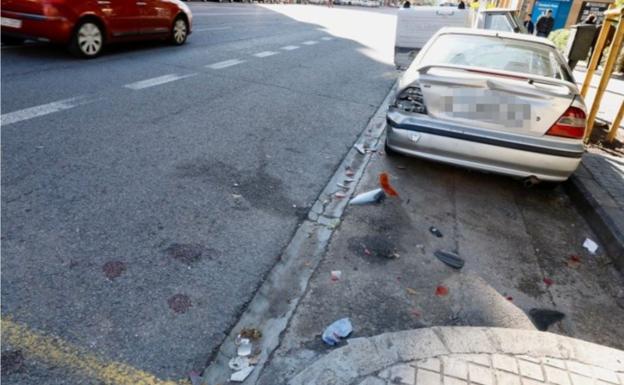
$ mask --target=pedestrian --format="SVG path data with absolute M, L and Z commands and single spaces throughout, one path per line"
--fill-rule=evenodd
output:
M 328 7 L 331 7 L 329 8 L 333 7 L 333 0 L 327 0 Z
M 405 1 L 403 5 L 403 9 L 404 8 L 406 9 L 411 7 L 411 5 L 410 1 Z
M 548 37 L 553 28 L 554 24 L 554 19 L 552 16 L 552 10 L 548 9 L 545 14 L 539 17 L 536 23 L 535 27 L 536 31 L 536 35 L 542 37 Z
M 592 13 L 590 13 L 587 17 L 582 23 L 582 24 L 589 25 L 595 25 L 596 23 L 596 15 Z
M 470 3 L 470 8 L 476 11 L 477 10 L 479 9 L 480 5 L 478 0 L 472 0 L 471 5 Z
M 531 15 L 526 15 L 523 23 L 528 33 L 532 35 L 534 32 L 534 24 L 531 19 Z
M 466 7 L 466 5 L 464 1 L 462 0 L 460 0 L 458 4 L 458 9 L 465 9 Z

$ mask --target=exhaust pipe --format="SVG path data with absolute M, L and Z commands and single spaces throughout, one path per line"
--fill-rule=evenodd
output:
M 536 176 L 532 175 L 523 179 L 523 184 L 525 188 L 531 188 L 539 184 L 541 182 L 540 181 Z

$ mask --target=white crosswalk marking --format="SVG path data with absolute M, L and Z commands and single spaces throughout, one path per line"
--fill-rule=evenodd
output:
M 320 39 L 327 41 L 333 40 L 333 37 L 323 37 Z
M 301 44 L 308 45 L 314 45 L 318 43 L 319 42 L 315 41 L 311 40 L 312 41 L 306 41 Z
M 155 86 L 167 83 L 197 75 L 198 74 L 187 74 L 183 75 L 175 74 L 170 74 L 148 79 L 124 85 L 124 87 L 129 89 L 138 90 Z
M 289 51 L 298 49 L 301 47 L 294 45 L 290 45 L 286 46 L 280 48 L 283 50 Z
M 16 123 L 22 121 L 73 108 L 80 105 L 86 104 L 94 100 L 83 97 L 75 97 L 37 106 L 27 108 L 3 114 L 0 117 L 0 125 L 4 126 Z
M 232 60 L 228 60 L 211 64 L 206 66 L 207 67 L 213 69 L 221 69 L 229 67 L 240 64 L 244 62 L 244 60 L 234 59 L 230 59 Z

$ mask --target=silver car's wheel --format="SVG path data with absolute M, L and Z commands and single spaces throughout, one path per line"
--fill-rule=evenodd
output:
M 173 44 L 178 45 L 184 44 L 186 40 L 188 33 L 188 28 L 187 23 L 184 19 L 180 17 L 175 20 L 172 30 L 172 40 Z
M 84 56 L 91 57 L 97 56 L 100 52 L 103 46 L 103 36 L 99 26 L 92 22 L 85 22 L 77 29 L 77 41 L 79 50 Z

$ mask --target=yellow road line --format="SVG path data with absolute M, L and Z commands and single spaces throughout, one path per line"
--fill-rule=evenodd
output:
M 3 317 L 1 321 L 2 341 L 16 349 L 20 349 L 25 356 L 49 364 L 76 371 L 87 377 L 96 379 L 108 385 L 179 385 L 187 383 L 187 381 L 180 381 L 162 380 L 151 374 L 122 363 L 111 361 L 106 361 L 72 344 L 66 342 L 57 337 L 44 335 L 33 331 L 9 319 Z

